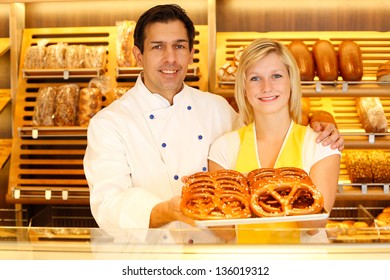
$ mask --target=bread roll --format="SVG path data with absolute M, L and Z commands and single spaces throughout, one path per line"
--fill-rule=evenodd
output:
M 317 75 L 320 81 L 334 81 L 338 79 L 338 71 L 339 73 L 337 54 L 333 46 L 329 41 L 325 40 L 317 40 L 313 46 L 312 51 L 314 59 L 316 65 Z
M 356 102 L 357 112 L 361 123 L 364 129 L 368 133 L 386 133 L 388 129 L 387 121 L 381 101 L 378 97 L 360 97 L 356 98 Z
M 294 57 L 297 63 L 297 65 L 300 71 L 300 76 L 302 81 L 313 81 L 313 80 L 315 76 L 315 71 L 314 60 L 312 54 L 305 43 L 303 41 L 299 40 L 294 40 L 287 46 L 289 50 Z
M 337 127 L 336 121 L 335 120 L 332 114 L 326 111 L 320 110 L 316 111 L 314 111 L 310 113 L 309 120 L 310 125 L 312 125 L 312 123 L 316 121 L 318 122 L 333 123 Z
M 340 73 L 344 81 L 360 81 L 363 76 L 363 66 L 362 55 L 361 51 L 360 46 L 353 41 L 349 40 L 345 40 L 339 45 L 338 52 L 338 58 Z

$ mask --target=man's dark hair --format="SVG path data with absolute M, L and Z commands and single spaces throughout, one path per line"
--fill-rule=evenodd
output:
M 169 4 L 165 5 L 158 5 L 150 9 L 143 13 L 137 22 L 134 32 L 134 45 L 138 47 L 143 54 L 144 50 L 145 29 L 148 24 L 159 22 L 162 23 L 166 23 L 173 20 L 179 20 L 184 23 L 187 32 L 189 43 L 189 49 L 192 50 L 194 42 L 195 32 L 194 25 L 192 21 L 187 15 L 184 9 L 179 6 L 175 4 Z

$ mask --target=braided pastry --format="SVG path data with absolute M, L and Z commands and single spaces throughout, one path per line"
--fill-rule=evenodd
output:
M 196 173 L 188 177 L 185 185 L 182 190 L 181 211 L 186 215 L 196 220 L 224 219 L 245 218 L 251 217 L 251 213 L 249 203 L 250 196 L 249 195 L 247 181 L 244 175 L 234 170 L 220 170 L 213 172 L 202 172 Z
M 251 209 L 254 214 L 260 217 L 271 217 L 296 215 L 315 214 L 320 212 L 323 208 L 324 203 L 322 194 L 313 184 L 310 178 L 306 172 L 297 168 L 279 168 L 275 169 L 269 168 L 263 168 L 251 171 L 248 175 L 251 195 L 250 204 Z

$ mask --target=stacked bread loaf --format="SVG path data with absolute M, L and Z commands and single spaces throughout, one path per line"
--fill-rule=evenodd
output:
M 96 46 L 74 45 L 69 45 L 66 43 L 57 43 L 46 46 L 45 45 L 33 46 L 29 46 L 26 50 L 24 65 L 25 69 L 62 69 L 85 68 L 104 68 L 106 64 L 106 47 L 98 45 Z

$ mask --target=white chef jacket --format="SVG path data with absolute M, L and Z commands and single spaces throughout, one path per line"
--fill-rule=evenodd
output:
M 150 214 L 153 207 L 160 202 L 166 201 L 176 195 L 180 195 L 183 184 L 181 180 L 182 176 L 207 170 L 207 158 L 211 143 L 224 133 L 237 129 L 242 126 L 237 114 L 223 97 L 213 94 L 200 91 L 186 85 L 174 98 L 172 107 L 167 100 L 158 94 L 152 94 L 143 83 L 141 77 L 137 77 L 136 85 L 120 98 L 102 110 L 91 119 L 88 129 L 88 144 L 84 159 L 84 170 L 90 189 L 90 204 L 92 213 L 99 226 L 118 241 L 135 240 L 142 242 L 150 240 L 154 243 L 172 242 L 172 231 L 167 230 L 159 232 L 151 237 L 152 230 L 148 232 Z M 175 242 L 219 242 L 207 231 L 194 231 L 194 234 L 180 234 L 180 241 L 175 236 Z M 180 222 L 172 222 L 164 228 L 178 229 L 189 226 Z

